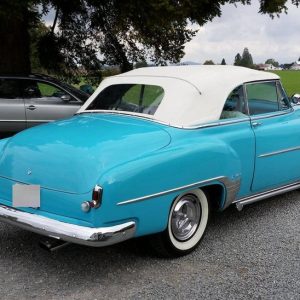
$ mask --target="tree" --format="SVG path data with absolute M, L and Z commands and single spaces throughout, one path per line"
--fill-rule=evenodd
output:
M 32 72 L 37 73 L 41 72 L 43 69 L 43 73 L 47 72 L 45 71 L 44 71 L 39 58 L 40 55 L 38 47 L 40 41 L 45 35 L 49 34 L 50 29 L 43 23 L 42 22 L 38 22 L 35 26 L 35 27 L 31 28 L 29 32 L 30 40 L 30 58 L 31 68 Z
M 275 67 L 279 67 L 279 63 L 272 58 L 268 59 L 267 59 L 265 63 L 266 64 L 270 64 L 274 66 Z
M 0 37 L 3 42 L 0 48 L 0 72 L 27 72 L 31 70 L 30 59 L 30 32 L 47 12 L 51 9 L 56 12 L 56 17 L 49 31 L 36 42 L 37 52 L 41 66 L 52 72 L 75 72 L 81 69 L 96 71 L 104 64 L 115 65 L 120 65 L 122 72 L 131 69 L 134 63 L 143 60 L 148 60 L 157 65 L 163 65 L 169 62 L 178 62 L 184 56 L 184 44 L 192 39 L 196 31 L 191 29 L 189 25 L 195 23 L 203 25 L 217 16 L 221 16 L 221 7 L 226 3 L 234 3 L 251 4 L 251 0 L 219 0 L 215 1 L 199 0 L 177 0 L 161 0 L 143 1 L 129 0 L 123 1 L 117 0 L 15 0 L 0 0 Z M 260 13 L 266 13 L 272 16 L 287 11 L 286 0 L 260 0 Z M 300 0 L 292 0 L 293 4 L 298 5 Z
M 236 57 L 235 55 L 234 65 L 237 66 L 241 66 L 241 62 L 242 58 L 240 54 L 241 53 L 237 53 Z
M 148 67 L 148 63 L 144 60 L 140 61 L 139 61 L 135 64 L 134 68 L 136 69 L 146 67 Z
M 214 60 L 207 60 L 202 64 L 205 65 L 214 65 L 216 64 L 212 61 Z
M 226 62 L 224 58 L 223 58 L 221 62 L 221 65 L 226 65 Z
M 242 66 L 250 68 L 253 66 L 253 61 L 252 56 L 249 51 L 248 48 L 244 48 L 241 61 L 240 64 Z
M 30 22 L 29 18 L 32 16 L 29 12 L 31 7 L 28 1 L 18 1 L 2 0 L 0 3 L 0 36 L 1 40 L 0 55 L 0 72 L 5 73 L 15 73 L 22 72 L 27 73 L 30 69 L 30 53 L 29 34 Z

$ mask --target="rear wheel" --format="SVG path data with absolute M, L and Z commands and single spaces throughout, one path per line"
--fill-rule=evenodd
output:
M 175 256 L 180 256 L 188 254 L 196 248 L 200 242 L 205 232 L 207 225 L 209 214 L 209 206 L 207 198 L 204 192 L 200 189 L 196 189 L 180 195 L 175 199 L 170 210 L 167 229 L 162 233 L 157 235 L 152 238 L 152 245 L 159 254 L 170 257 Z

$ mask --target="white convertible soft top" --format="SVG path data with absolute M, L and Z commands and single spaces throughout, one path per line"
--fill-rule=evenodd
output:
M 161 103 L 153 116 L 144 114 L 130 113 L 134 115 L 139 115 L 176 126 L 185 127 L 192 126 L 203 123 L 214 121 L 219 119 L 226 100 L 228 96 L 235 88 L 244 83 L 249 82 L 265 80 L 275 80 L 280 78 L 273 73 L 258 71 L 242 67 L 217 65 L 213 66 L 202 65 L 200 66 L 179 66 L 157 67 L 151 67 L 136 69 L 126 73 L 108 78 L 103 81 L 95 92 L 78 112 L 83 112 L 104 88 L 111 85 L 130 83 L 156 85 L 163 87 L 165 93 Z

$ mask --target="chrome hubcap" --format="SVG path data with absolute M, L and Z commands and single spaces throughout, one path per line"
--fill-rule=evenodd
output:
M 175 207 L 172 213 L 171 222 L 171 229 L 174 236 L 177 240 L 181 241 L 185 241 L 192 237 L 196 231 L 200 222 L 201 216 L 201 207 L 198 199 L 195 195 L 191 194 L 187 194 L 182 197 L 175 206 Z

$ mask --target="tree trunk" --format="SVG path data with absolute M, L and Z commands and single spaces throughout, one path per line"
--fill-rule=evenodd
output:
M 107 34 L 107 35 L 110 42 L 113 46 L 115 59 L 116 64 L 119 64 L 121 73 L 127 72 L 133 69 L 133 64 L 129 62 L 128 57 L 127 59 L 126 53 L 122 45 L 117 38 L 113 33 L 112 33 Z
M 0 73 L 6 73 L 10 74 L 17 73 L 28 73 L 31 71 L 30 64 L 30 39 L 28 31 L 29 24 L 28 23 L 28 9 L 26 5 L 22 5 L 16 12 L 16 5 L 11 4 L 7 1 L 6 3 L 1 5 L 0 22 L 0 38 L 1 42 L 0 49 Z

